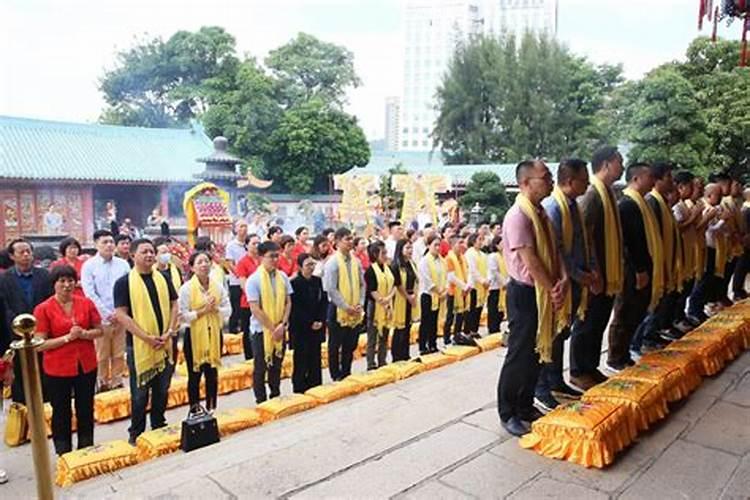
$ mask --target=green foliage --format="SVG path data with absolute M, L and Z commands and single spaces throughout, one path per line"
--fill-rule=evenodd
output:
M 473 174 L 469 183 L 467 184 L 465 193 L 458 199 L 459 205 L 466 214 L 477 202 L 483 210 L 483 216 L 484 220 L 501 221 L 511 204 L 503 185 L 499 177 L 495 173 L 488 171 L 481 171 Z
M 315 99 L 292 107 L 284 113 L 278 125 L 268 140 L 268 151 L 264 158 L 266 166 L 272 165 L 274 167 L 265 169 L 266 178 L 272 178 L 276 186 L 285 188 L 295 193 L 306 193 L 327 189 L 330 175 L 343 173 L 353 167 L 366 165 L 370 157 L 370 150 L 364 134 L 358 125 L 355 118 L 341 111 L 329 107 L 322 101 Z
M 380 178 L 379 185 L 379 191 L 378 193 L 381 199 L 381 203 L 383 208 L 386 213 L 390 213 L 394 211 L 399 214 L 403 208 L 404 192 L 396 191 L 392 188 L 392 177 L 395 175 L 409 174 L 407 170 L 404 166 L 402 162 L 398 162 L 395 166 L 389 169 L 387 175 Z
M 476 37 L 458 46 L 448 70 L 437 93 L 439 114 L 433 134 L 434 144 L 441 147 L 447 164 L 506 163 L 537 156 L 555 159 L 572 155 L 587 156 L 600 144 L 611 139 L 606 133 L 611 129 L 603 126 L 605 102 L 613 90 L 622 82 L 621 67 L 607 65 L 596 67 L 586 60 L 575 56 L 553 39 L 526 33 L 518 47 L 514 36 L 504 38 Z

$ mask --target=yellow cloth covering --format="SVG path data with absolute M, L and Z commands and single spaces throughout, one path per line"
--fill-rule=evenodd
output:
M 710 339 L 722 342 L 725 349 L 726 360 L 730 361 L 736 358 L 743 350 L 741 337 L 737 335 L 736 330 L 716 324 L 710 325 L 703 324 L 683 337 L 689 339 L 695 338 L 704 339 Z
M 133 268 L 128 277 L 129 294 L 131 301 L 131 315 L 136 324 L 151 337 L 163 336 L 169 328 L 171 306 L 167 282 L 160 272 L 151 272 L 152 277 L 157 293 L 162 320 L 162 328 L 160 329 L 145 283 L 137 269 Z M 155 349 L 133 334 L 132 339 L 137 383 L 139 387 L 143 387 L 158 374 L 162 372 L 170 361 L 170 356 L 172 343 L 168 341 L 163 349 Z
M 402 380 L 410 377 L 425 371 L 425 368 L 423 364 L 416 361 L 400 361 L 384 366 L 378 370 L 392 373 L 396 376 L 397 380 Z
M 243 352 L 242 338 L 243 334 L 241 333 L 233 334 L 231 333 L 227 334 L 226 332 L 223 336 L 223 350 L 224 354 L 233 355 L 238 354 L 242 354 Z
M 257 409 L 264 423 L 298 413 L 315 407 L 319 405 L 319 401 L 312 397 L 304 394 L 293 394 L 293 395 L 277 397 L 264 402 L 258 405 Z
M 199 317 L 190 323 L 190 338 L 192 349 L 192 370 L 197 373 L 201 371 L 201 367 L 205 362 L 215 369 L 221 366 L 221 349 L 222 319 L 218 311 L 216 311 Z M 209 297 L 213 297 L 216 304 L 221 302 L 221 290 L 217 284 L 209 280 L 208 285 L 208 290 L 204 290 L 197 276 L 193 276 L 189 281 L 190 291 L 190 311 L 196 311 L 206 306 Z
M 283 321 L 287 297 L 287 291 L 285 282 L 280 275 L 280 271 L 276 271 L 277 275 L 273 283 L 275 287 L 272 286 L 272 281 L 269 273 L 264 266 L 260 265 L 257 271 L 260 276 L 260 296 L 262 309 L 271 324 L 276 325 Z M 283 339 L 273 339 L 271 330 L 263 326 L 263 342 L 265 360 L 267 365 L 271 365 L 283 356 Z
M 167 396 L 167 407 L 170 408 L 181 406 L 188 402 L 187 387 L 187 379 L 183 378 L 173 378 L 170 383 Z
M 737 346 L 740 350 L 747 350 L 750 346 L 750 310 L 746 309 L 737 309 L 736 306 L 725 310 L 706 321 L 700 326 L 712 327 L 716 326 L 727 329 L 735 339 Z
M 181 426 L 178 424 L 173 424 L 159 429 L 145 432 L 138 436 L 136 443 L 138 464 L 156 457 L 172 453 L 176 451 L 180 448 L 181 436 Z
M 543 456 L 567 461 L 589 467 L 603 468 L 613 462 L 616 454 L 632 443 L 636 436 L 636 430 L 626 406 L 604 402 L 585 403 L 581 402 L 572 402 L 560 406 L 533 423 L 531 432 L 522 437 L 519 442 L 520 446 L 527 449 L 532 449 Z
M 96 394 L 94 400 L 94 414 L 96 423 L 105 423 L 128 417 L 130 416 L 130 394 L 129 389 L 124 388 L 120 388 Z
M 637 430 L 647 430 L 651 424 L 665 417 L 668 413 L 667 403 L 663 388 L 660 384 L 641 380 L 626 380 L 613 377 L 602 383 L 591 388 L 583 394 L 581 401 L 588 403 L 599 402 L 606 402 L 627 407 L 630 411 L 630 415 L 634 422 Z
M 498 333 L 494 333 L 475 340 L 477 345 L 481 350 L 483 352 L 484 352 L 502 347 L 502 334 Z
M 358 384 L 365 386 L 368 390 L 395 382 L 397 379 L 396 375 L 392 372 L 387 372 L 379 369 L 377 370 L 372 370 L 365 373 L 354 374 L 347 377 L 345 380 L 350 380 Z
M 624 276 L 624 270 L 622 250 L 622 235 L 621 224 L 618 210 L 609 194 L 609 190 L 599 178 L 592 176 L 591 181 L 599 196 L 603 207 L 604 217 L 605 243 L 605 256 L 606 260 L 605 264 L 606 278 L 605 291 L 606 295 L 613 296 L 618 294 L 622 291 Z
M 307 390 L 305 394 L 314 398 L 321 404 L 325 404 L 364 392 L 368 389 L 365 385 L 356 382 L 348 378 L 347 379 L 332 383 L 318 386 Z
M 700 361 L 701 376 L 710 376 L 714 375 L 723 369 L 727 361 L 727 353 L 725 345 L 720 339 L 702 338 L 697 337 L 689 338 L 686 336 L 679 340 L 673 342 L 664 348 L 665 350 L 676 351 L 691 351 L 697 354 Z
M 19 403 L 14 402 L 9 405 L 4 435 L 5 444 L 10 447 L 18 446 L 22 444 L 27 440 L 28 428 L 28 412 L 26 406 Z
M 673 366 L 640 362 L 634 366 L 629 367 L 617 374 L 616 378 L 626 380 L 642 380 L 661 384 L 668 402 L 675 402 L 685 398 L 689 395 L 691 391 L 690 384 L 685 379 L 682 374 L 682 370 L 677 366 Z
M 220 394 L 225 394 L 242 390 L 249 388 L 252 377 L 252 367 L 244 363 L 240 363 L 224 368 L 218 369 L 218 386 Z
M 257 410 L 248 408 L 235 408 L 233 409 L 223 410 L 215 414 L 221 438 L 245 429 L 260 425 L 262 421 L 261 417 Z
M 426 370 L 430 370 L 434 369 L 456 362 L 457 358 L 453 356 L 449 356 L 439 352 L 429 354 L 421 355 L 418 359 L 424 366 Z
M 344 255 L 340 252 L 336 252 L 335 257 L 338 264 L 338 288 L 345 302 L 350 306 L 356 306 L 360 304 L 360 298 L 361 286 L 358 259 L 349 254 L 349 269 L 347 273 L 347 264 Z M 336 307 L 336 319 L 339 325 L 346 327 L 354 327 L 360 324 L 363 318 L 363 313 L 358 315 L 349 315 L 342 309 Z M 351 276 L 351 283 L 349 277 L 349 276 Z
M 448 356 L 454 357 L 460 361 L 472 356 L 476 355 L 480 353 L 480 348 L 472 346 L 452 345 L 443 349 L 443 353 Z
M 683 381 L 690 392 L 694 391 L 702 382 L 701 370 L 700 366 L 701 362 L 697 354 L 690 351 L 670 351 L 660 350 L 644 354 L 639 361 L 641 363 L 647 363 L 651 365 L 656 365 L 670 367 L 676 367 L 680 369 Z
M 664 262 L 664 250 L 658 223 L 652 210 L 647 204 L 641 194 L 632 188 L 627 188 L 623 190 L 623 194 L 633 200 L 638 207 L 642 217 L 648 250 L 652 263 L 652 272 L 649 278 L 651 286 L 651 292 L 650 303 L 648 307 L 648 312 L 653 312 L 656 306 L 659 302 L 664 292 L 665 282 L 664 266 L 659 264 Z
M 117 440 L 96 445 L 64 454 L 57 459 L 55 482 L 59 487 L 67 487 L 77 482 L 106 473 L 112 472 L 137 463 L 137 449 L 123 440 Z

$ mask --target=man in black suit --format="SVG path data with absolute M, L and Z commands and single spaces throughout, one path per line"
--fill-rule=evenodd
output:
M 0 276 L 0 296 L 4 309 L 3 314 L 4 320 L 0 326 L 0 353 L 5 352 L 13 339 L 12 322 L 15 317 L 24 313 L 32 314 L 34 308 L 53 294 L 53 290 L 47 270 L 33 267 L 33 248 L 30 242 L 23 239 L 15 239 L 8 245 L 8 252 L 14 265 Z M 25 403 L 21 375 L 20 362 L 16 362 L 14 368 L 15 377 L 11 390 L 13 401 Z

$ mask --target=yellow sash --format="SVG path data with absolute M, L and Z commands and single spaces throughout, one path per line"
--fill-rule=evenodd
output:
M 657 221 L 653 212 L 648 206 L 640 193 L 631 188 L 626 188 L 623 192 L 624 195 L 630 197 L 637 205 L 641 214 L 646 235 L 648 249 L 652 262 L 651 291 L 651 299 L 648 309 L 651 313 L 660 300 L 664 290 L 664 257 L 662 243 Z
M 356 258 L 350 254 L 349 259 L 349 272 L 347 272 L 347 265 L 344 257 L 341 252 L 337 252 L 336 257 L 338 265 L 338 289 L 345 301 L 348 305 L 354 307 L 360 304 L 360 291 L 361 287 L 359 270 Z M 337 308 L 336 314 L 339 325 L 346 327 L 353 327 L 359 325 L 362 320 L 362 314 L 358 315 L 348 315 L 344 309 Z M 351 283 L 348 276 L 351 275 Z
M 706 265 L 706 243 L 705 234 L 698 234 L 694 227 L 693 232 L 693 246 L 692 250 L 693 254 L 693 275 L 695 279 L 700 279 L 705 271 Z M 695 205 L 694 201 L 689 199 L 685 201 L 685 205 L 691 210 Z
M 447 255 L 446 259 L 449 264 L 448 268 L 456 275 L 458 279 L 465 283 L 467 282 L 468 267 L 465 259 L 457 256 L 452 249 Z M 466 311 L 469 304 L 465 304 L 464 295 L 464 290 L 453 284 L 449 285 L 454 298 L 454 312 L 458 313 Z
M 609 188 L 599 179 L 595 176 L 591 176 L 591 182 L 599 196 L 603 207 L 604 217 L 605 249 L 605 263 L 604 267 L 606 274 L 605 294 L 610 296 L 619 294 L 622 290 L 624 272 L 623 268 L 622 245 L 622 230 L 619 216 L 619 212 L 612 201 L 609 192 Z
M 151 275 L 156 288 L 162 320 L 162 329 L 159 329 L 157 318 L 152 306 L 148 291 L 141 275 L 134 267 L 130 272 L 128 282 L 132 318 L 141 329 L 151 337 L 159 337 L 165 334 L 169 326 L 171 306 L 167 281 L 160 273 L 152 271 Z M 164 370 L 170 358 L 171 342 L 167 342 L 163 349 L 156 350 L 139 337 L 132 335 L 133 346 L 137 385 L 142 388 L 159 373 Z
M 406 320 L 406 312 L 408 304 L 406 297 L 397 291 L 394 298 L 393 319 L 393 327 L 397 329 L 402 329 L 407 327 Z M 407 282 L 407 271 L 402 267 L 398 267 L 402 285 L 407 292 L 406 284 Z M 418 285 L 418 275 L 417 270 L 413 262 L 410 260 L 409 262 L 415 277 L 414 289 L 416 290 Z M 419 316 L 419 301 L 416 301 L 416 306 L 412 308 L 411 315 L 412 321 Z
M 507 269 L 504 257 L 502 252 L 496 252 L 496 256 L 498 263 L 499 272 L 502 278 L 507 282 L 508 276 Z M 501 285 L 499 292 L 499 297 L 498 310 L 505 312 L 506 310 L 506 287 Z
M 535 282 L 535 292 L 538 315 L 538 319 L 536 343 L 536 349 L 539 354 L 541 362 L 551 362 L 553 338 L 570 323 L 570 313 L 566 314 L 562 311 L 555 313 L 551 300 L 550 291 L 543 288 L 540 284 Z M 516 202 L 521 210 L 531 221 L 533 225 L 536 245 L 536 253 L 545 269 L 555 282 L 558 273 L 556 259 L 557 250 L 553 232 L 550 222 L 546 217 L 540 218 L 533 204 L 524 194 L 519 193 L 516 198 Z M 570 311 L 570 304 L 567 309 Z
M 428 253 L 425 258 L 427 258 L 427 263 L 432 282 L 436 289 L 441 291 L 445 290 L 447 282 L 447 274 L 444 262 L 440 257 L 433 257 L 433 254 Z M 433 292 L 431 295 L 431 310 L 435 311 L 439 310 L 441 303 L 437 292 Z
M 268 318 L 271 323 L 275 325 L 283 322 L 287 295 L 285 283 L 280 271 L 276 270 L 275 288 L 272 286 L 270 274 L 262 264 L 256 272 L 260 272 L 260 295 L 262 310 Z M 264 353 L 265 360 L 267 365 L 271 365 L 274 361 L 283 359 L 283 338 L 277 340 L 273 340 L 272 331 L 263 326 L 263 331 Z
M 393 290 L 394 284 L 394 277 L 390 269 L 387 265 L 381 268 L 377 262 L 373 262 L 372 267 L 376 277 L 377 285 L 377 291 L 380 296 L 387 296 Z M 375 302 L 373 322 L 381 336 L 383 328 L 390 328 L 392 325 L 392 315 L 387 312 L 385 307 L 379 303 Z
M 671 211 L 661 194 L 656 189 L 652 189 L 651 194 L 657 202 L 660 211 L 661 227 L 661 234 L 663 253 L 664 278 L 665 292 L 681 291 L 682 287 L 681 266 L 681 248 L 678 239 L 676 224 Z
M 557 185 L 553 191 L 552 196 L 559 206 L 561 213 L 561 218 L 562 240 L 565 254 L 569 254 L 572 250 L 573 241 L 574 239 L 572 215 L 569 208 L 567 197 Z M 578 204 L 576 202 L 576 217 L 578 217 L 579 227 L 581 227 L 584 250 L 584 256 L 587 263 L 590 261 L 590 257 L 588 245 L 588 236 Z M 580 302 L 575 316 L 582 321 L 588 308 L 588 301 L 589 289 L 585 286 L 581 286 L 581 293 Z M 570 307 L 572 307 L 572 288 L 569 286 L 566 302 L 570 301 Z
M 488 271 L 487 256 L 484 252 L 476 250 L 475 248 L 470 248 L 467 252 L 467 259 L 470 251 L 473 255 L 473 257 L 478 273 L 483 280 L 488 280 L 489 276 Z M 474 285 L 477 293 L 476 305 L 478 308 L 482 307 L 486 303 L 489 290 L 488 287 L 478 283 Z
M 219 312 L 211 312 L 200 317 L 190 323 L 190 339 L 192 350 L 192 364 L 194 372 L 200 372 L 201 364 L 208 363 L 211 367 L 218 368 L 221 364 L 221 351 L 220 347 L 222 327 L 222 321 Z M 221 300 L 221 291 L 218 284 L 209 279 L 209 288 L 205 292 L 196 275 L 189 280 L 190 292 L 190 310 L 195 311 L 205 306 L 208 296 L 213 297 L 218 305 Z
M 180 272 L 178 268 L 174 264 L 170 263 L 169 268 L 170 281 L 172 284 L 175 291 L 179 290 L 182 284 L 182 277 Z M 159 271 L 158 265 L 154 263 L 153 270 L 155 271 Z
M 730 244 L 728 260 L 729 259 L 742 255 L 743 251 L 743 247 L 741 241 L 731 236 L 741 232 L 743 224 L 741 213 L 735 199 L 731 196 L 727 196 L 722 199 L 722 206 L 731 211 L 732 217 L 726 222 L 730 224 L 731 228 L 728 234 L 729 246 Z
M 696 259 L 697 255 L 696 246 L 697 244 L 696 239 L 695 222 L 689 226 L 681 233 L 682 239 L 682 276 L 683 282 L 693 279 L 696 275 Z M 682 202 L 689 211 L 692 211 L 692 203 L 689 199 Z

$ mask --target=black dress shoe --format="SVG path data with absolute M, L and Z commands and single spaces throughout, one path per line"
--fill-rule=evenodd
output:
M 535 421 L 544 416 L 544 414 L 540 410 L 533 406 L 529 409 L 521 412 L 519 412 L 518 418 L 522 421 L 530 424 Z
M 517 437 L 521 437 L 529 432 L 529 429 L 519 420 L 515 417 L 511 417 L 506 421 L 501 420 L 501 424 L 504 429 L 510 434 Z
M 466 335 L 462 334 L 457 334 L 455 340 L 457 345 L 471 346 L 475 346 L 477 345 L 474 339 Z

